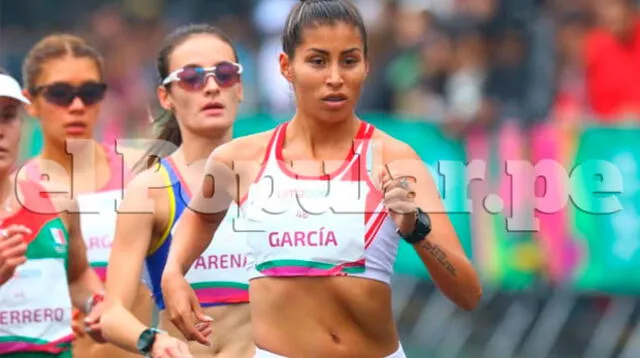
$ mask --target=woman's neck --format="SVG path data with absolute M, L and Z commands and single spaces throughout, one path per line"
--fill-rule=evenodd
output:
M 70 140 L 67 145 L 64 142 L 60 144 L 49 141 L 45 141 L 43 149 L 39 157 L 41 160 L 52 161 L 61 166 L 70 177 L 73 171 L 80 173 L 95 170 L 102 164 L 108 162 L 106 154 L 100 145 L 93 139 L 87 140 Z
M 8 173 L 0 173 L 0 221 L 8 216 L 10 216 L 17 206 L 19 207 L 18 203 L 23 202 L 17 198 L 20 194 L 20 191 L 18 187 L 14 185 L 13 175 L 7 172 Z
M 337 122 L 322 122 L 301 114 L 298 112 L 293 118 L 287 128 L 287 134 L 290 138 L 294 138 L 298 137 L 304 140 L 314 158 L 320 153 L 326 152 L 328 148 L 342 147 L 346 141 L 351 144 L 360 126 L 360 121 L 354 114 L 349 119 Z
M 186 165 L 190 165 L 199 162 L 205 162 L 213 150 L 222 145 L 230 141 L 232 137 L 232 132 L 231 128 L 226 131 L 213 136 L 212 135 L 206 136 L 196 134 L 183 131 L 182 136 L 182 143 L 178 151 L 183 157 Z

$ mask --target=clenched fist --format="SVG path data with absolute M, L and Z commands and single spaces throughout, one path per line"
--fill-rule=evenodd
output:
M 416 193 L 415 188 L 415 178 L 410 176 L 394 175 L 385 167 L 380 174 L 381 189 L 384 194 L 384 203 L 390 214 L 394 220 L 400 232 L 405 233 L 409 233 L 413 231 L 415 227 L 416 211 L 418 207 L 415 201 Z
M 7 228 L 0 229 L 0 284 L 3 284 L 9 280 L 14 274 L 17 267 L 26 262 L 26 257 L 27 245 L 25 242 L 25 236 L 31 234 L 31 230 L 24 226 L 20 225 L 12 225 Z

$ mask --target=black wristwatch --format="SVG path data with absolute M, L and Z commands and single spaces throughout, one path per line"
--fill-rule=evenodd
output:
M 398 228 L 396 231 L 406 242 L 410 244 L 414 244 L 419 242 L 425 239 L 427 235 L 431 232 L 432 227 L 430 218 L 427 213 L 423 212 L 420 208 L 416 208 L 416 221 L 415 226 L 413 232 L 405 235 L 400 232 Z
M 136 347 L 140 353 L 148 357 L 150 353 L 156 338 L 156 335 L 162 331 L 154 328 L 148 328 L 143 331 L 140 335 L 137 342 Z

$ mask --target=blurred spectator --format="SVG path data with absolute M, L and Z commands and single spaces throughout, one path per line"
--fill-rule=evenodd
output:
M 280 73 L 278 57 L 282 50 L 282 43 L 281 39 L 288 13 L 298 0 L 259 0 L 253 12 L 253 20 L 262 36 L 261 43 L 257 58 L 257 63 L 259 75 L 258 82 L 261 96 L 262 109 L 277 115 L 287 114 L 293 111 L 292 92 L 290 85 Z
M 439 28 L 432 14 L 425 12 L 417 13 L 402 7 L 396 14 L 394 30 L 396 48 L 395 56 L 389 63 L 385 71 L 386 82 L 393 92 L 392 99 L 393 111 L 407 115 L 420 116 L 441 115 L 443 87 L 447 63 L 450 53 L 450 40 Z
M 559 20 L 557 35 L 557 45 L 556 50 L 558 54 L 557 79 L 557 93 L 555 104 L 556 119 L 577 120 L 588 108 L 584 62 L 584 49 L 585 37 L 588 30 L 588 23 L 584 14 L 573 12 L 562 15 Z
M 640 112 L 640 21 L 632 0 L 594 0 L 594 9 L 598 26 L 588 36 L 586 43 L 586 57 L 587 87 L 590 106 L 597 117 L 604 123 L 611 123 L 631 118 L 638 120 Z
M 395 41 L 390 40 L 390 36 L 394 31 L 394 20 L 396 16 L 397 8 L 397 3 L 392 0 L 383 0 L 376 17 L 367 25 L 369 40 L 369 64 L 370 68 L 366 86 L 361 99 L 359 109 L 363 111 L 376 112 L 388 112 L 392 111 L 392 96 L 393 94 L 392 89 L 387 80 L 385 71 L 389 64 L 394 58 L 397 47 Z
M 493 40 L 490 46 L 492 55 L 492 65 L 486 82 L 485 91 L 486 100 L 495 108 L 490 115 L 483 113 L 478 122 L 485 125 L 492 118 L 500 122 L 507 120 L 521 120 L 524 116 L 523 106 L 527 88 L 527 74 L 525 64 L 527 49 L 526 38 L 522 28 L 516 25 L 505 27 Z
M 523 109 L 523 120 L 528 126 L 547 119 L 555 101 L 558 70 L 558 58 L 552 54 L 556 53 L 558 12 L 560 3 L 567 4 L 556 0 L 538 0 L 538 8 L 534 10 L 527 30 L 529 41 L 529 45 L 526 63 L 527 79 Z
M 455 42 L 453 55 L 451 61 L 452 66 L 450 75 L 445 84 L 445 92 L 447 104 L 446 120 L 450 121 L 466 123 L 473 121 L 476 117 L 482 106 L 483 98 L 483 90 L 487 74 L 487 68 L 484 39 L 477 27 L 469 29 L 464 29 L 457 37 Z

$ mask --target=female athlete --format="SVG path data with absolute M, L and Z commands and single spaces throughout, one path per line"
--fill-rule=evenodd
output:
M 53 195 L 57 190 L 50 185 L 43 186 L 36 181 L 16 180 L 12 173 L 18 156 L 22 125 L 21 105 L 30 103 L 23 95 L 17 81 L 5 73 L 0 73 L 0 200 L 0 302 L 0 353 L 3 357 L 28 358 L 62 358 L 71 357 L 71 343 L 74 337 L 71 327 L 72 305 L 87 313 L 86 323 L 94 340 L 103 342 L 100 332 L 99 316 L 102 304 L 95 300 L 104 289 L 98 277 L 88 264 L 79 221 L 77 202 L 66 195 Z
M 27 163 L 19 174 L 34 180 L 41 179 L 64 186 L 78 201 L 81 212 L 81 223 L 89 262 L 104 282 L 108 258 L 115 229 L 116 203 L 122 196 L 122 189 L 128 178 L 129 171 L 121 158 L 117 155 L 115 146 L 99 144 L 93 139 L 95 127 L 106 90 L 101 55 L 82 39 L 72 35 L 60 34 L 46 37 L 36 44 L 29 52 L 23 64 L 23 77 L 25 81 L 25 95 L 32 101 L 28 109 L 30 114 L 39 119 L 43 131 L 44 143 L 41 154 Z M 97 345 L 80 331 L 75 331 L 81 336 L 74 344 L 74 354 L 79 357 L 106 358 L 122 358 L 135 356 L 108 344 Z M 137 290 L 135 313 L 144 322 L 151 323 L 153 305 L 150 293 L 140 278 Z M 132 150 L 125 151 L 118 147 L 119 152 L 133 163 Z
M 165 312 L 160 282 L 172 237 L 172 228 L 188 205 L 191 194 L 201 178 L 208 155 L 218 146 L 231 140 L 232 128 L 238 105 L 242 98 L 241 67 L 231 41 L 216 28 L 206 25 L 192 25 L 177 29 L 167 37 L 158 57 L 158 72 L 162 82 L 158 89 L 158 99 L 170 115 L 158 139 L 163 140 L 148 152 L 156 157 L 163 157 L 157 166 L 140 173 L 129 185 L 118 214 L 118 223 L 108 271 L 107 290 L 107 311 L 103 316 L 103 327 L 110 342 L 130 351 L 159 357 L 165 346 L 172 345 L 181 334 L 171 323 Z M 199 302 L 205 309 L 199 327 L 207 334 L 213 329 L 217 335 L 211 335 L 208 347 L 196 343 L 190 347 L 195 357 L 222 357 L 233 358 L 252 357 L 255 350 L 253 343 L 248 303 L 247 246 L 232 233 L 232 219 L 229 215 L 224 228 L 218 231 L 216 240 L 200 257 L 187 276 L 190 284 L 196 291 Z M 138 321 L 129 311 L 135 297 L 132 290 L 145 262 L 149 273 L 152 291 L 160 313 L 160 327 L 169 333 L 157 336 L 154 343 L 148 339 L 157 331 Z M 208 317 L 213 318 L 212 326 Z
M 472 264 L 466 257 L 440 199 L 437 188 L 427 168 L 412 148 L 359 119 L 354 111 L 368 72 L 367 34 L 358 10 L 346 0 L 310 0 L 295 4 L 285 24 L 280 72 L 292 85 L 298 109 L 291 120 L 270 131 L 236 139 L 217 148 L 208 159 L 200 192 L 194 195 L 189 210 L 181 216 L 162 279 L 162 287 L 169 316 L 188 339 L 206 342 L 206 338 L 194 326 L 194 318 L 201 310 L 195 295 L 183 275 L 209 244 L 231 200 L 241 207 L 242 223 L 236 229 L 245 231 L 253 260 L 250 271 L 250 303 L 254 338 L 258 357 L 405 357 L 392 316 L 390 282 L 399 240 L 411 243 L 439 288 L 457 305 L 467 310 L 475 307 L 481 296 L 481 285 Z

